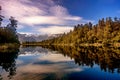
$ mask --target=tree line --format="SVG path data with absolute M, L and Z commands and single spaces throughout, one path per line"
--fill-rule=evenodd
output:
M 93 25 L 91 22 L 84 24 L 79 24 L 75 26 L 74 25 L 74 30 L 69 31 L 71 32 L 65 33 L 63 35 L 56 38 L 51 39 L 47 40 L 43 40 L 43 41 L 37 43 L 37 44 L 39 43 L 41 45 L 71 45 L 69 44 L 73 45 L 86 44 L 86 43 L 91 44 L 97 43 L 102 44 L 108 45 L 109 44 L 116 43 L 120 43 L 120 19 L 116 17 L 113 20 L 111 17 L 107 17 L 106 19 L 103 18 L 98 21 L 98 24 Z M 34 41 L 33 43 L 35 44 Z M 27 43 L 29 43 L 28 41 Z

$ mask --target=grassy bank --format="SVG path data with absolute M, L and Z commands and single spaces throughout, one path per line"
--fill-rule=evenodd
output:
M 3 51 L 1 52 L 6 51 L 10 51 L 18 49 L 20 45 L 16 43 L 7 43 L 3 44 L 0 44 L 0 51 Z

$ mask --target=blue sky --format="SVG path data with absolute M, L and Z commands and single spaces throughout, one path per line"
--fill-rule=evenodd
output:
M 62 1 L 63 6 L 67 8 L 71 15 L 72 14 L 78 16 L 84 17 L 86 19 L 90 19 L 97 20 L 104 17 L 104 18 L 107 17 L 116 17 L 114 16 L 120 17 L 120 0 L 73 0 L 75 1 L 69 0 L 62 0 L 63 2 Z
M 5 17 L 4 24 L 6 24 L 6 20 L 11 16 L 13 16 L 19 21 L 17 30 L 19 33 L 34 34 L 51 34 L 67 32 L 71 29 L 73 29 L 73 26 L 82 23 L 86 23 L 90 21 L 95 24 L 99 19 L 109 17 L 120 17 L 120 0 L 0 0 L 0 1 L 2 8 L 2 13 Z

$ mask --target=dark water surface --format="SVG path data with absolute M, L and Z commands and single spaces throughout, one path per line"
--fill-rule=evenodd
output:
M 120 49 L 118 48 L 112 48 L 102 47 L 96 48 L 98 47 L 65 47 L 46 46 L 42 47 L 21 47 L 20 49 L 13 51 L 0 51 L 0 80 L 120 80 Z

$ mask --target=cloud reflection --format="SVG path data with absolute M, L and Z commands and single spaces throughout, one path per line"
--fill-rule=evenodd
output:
M 36 76 L 38 78 L 34 80 L 36 80 L 41 78 L 45 78 L 47 76 L 43 74 L 47 74 L 51 75 L 54 74 L 58 80 L 59 79 L 60 79 L 66 75 L 64 74 L 68 74 L 72 72 L 79 72 L 84 70 L 77 65 L 73 65 L 75 64 L 73 60 L 72 61 L 69 57 L 65 57 L 61 54 L 55 54 L 58 52 L 54 51 L 48 51 L 48 53 L 47 54 L 43 53 L 43 55 L 39 55 L 33 58 L 30 59 L 32 59 L 31 62 L 26 63 L 22 63 L 25 65 L 20 64 L 22 65 L 19 65 L 17 69 L 18 73 L 15 78 L 18 77 L 20 77 L 20 79 L 24 78 L 24 76 L 23 74 L 27 74 L 25 76 L 28 76 L 29 79 L 30 74 L 32 78 L 32 76 Z M 19 58 L 19 62 L 26 62 L 24 61 L 20 61 L 20 60 Z M 39 74 L 39 76 L 37 75 L 35 74 Z

